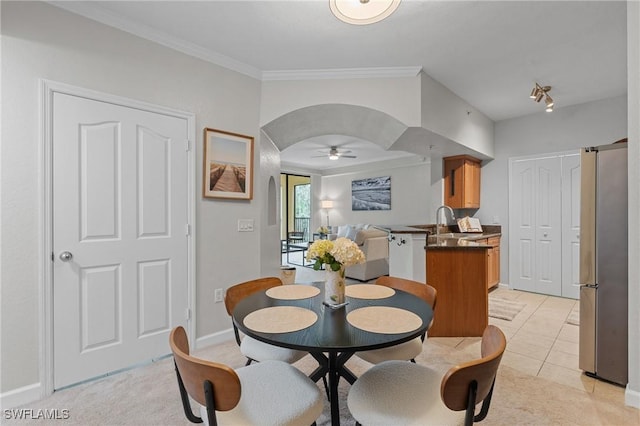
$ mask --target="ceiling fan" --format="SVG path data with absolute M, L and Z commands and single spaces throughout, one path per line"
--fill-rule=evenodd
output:
M 340 158 L 357 158 L 357 156 L 351 155 L 344 155 L 352 152 L 349 150 L 338 150 L 338 146 L 331 146 L 329 151 L 323 155 L 315 156 L 311 158 L 316 158 L 328 156 L 329 160 L 337 160 Z

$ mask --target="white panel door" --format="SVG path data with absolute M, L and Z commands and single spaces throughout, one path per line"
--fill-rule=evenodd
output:
M 188 211 L 187 141 L 188 124 L 186 119 L 55 92 L 53 100 L 53 303 L 54 388 L 59 388 L 137 364 L 169 353 L 168 335 L 172 327 L 186 324 L 188 301 L 188 239 L 187 235 Z
M 536 292 L 552 295 L 560 296 L 562 280 L 561 240 L 562 236 L 561 227 L 561 161 L 559 156 L 550 158 L 540 159 L 535 161 L 536 188 L 535 193 L 536 235 Z
M 561 254 L 561 186 L 560 157 L 548 157 L 550 158 L 526 159 L 513 161 L 511 165 L 509 214 L 510 232 L 510 285 L 515 289 L 561 296 L 561 269 L 562 265 Z
M 511 190 L 509 206 L 510 258 L 510 285 L 515 289 L 529 291 L 536 291 L 536 283 L 535 228 L 536 230 L 534 205 L 535 181 L 535 160 L 527 160 L 525 161 L 516 161 L 512 163 L 510 180 Z
M 575 299 L 579 299 L 579 289 L 580 241 L 580 197 L 581 191 L 580 156 L 578 152 L 577 154 L 562 157 L 562 271 L 562 296 Z

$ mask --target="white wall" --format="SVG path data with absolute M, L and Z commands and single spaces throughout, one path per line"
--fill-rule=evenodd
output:
M 280 81 L 267 81 L 263 82 L 260 123 L 264 125 L 290 112 L 308 106 L 328 104 L 344 104 L 364 106 L 390 115 L 408 126 L 420 126 L 420 77 L 350 79 L 328 80 Z
M 281 258 L 280 233 L 281 200 L 280 193 L 280 158 L 279 151 L 268 137 L 262 133 L 259 142 L 261 147 L 260 164 L 260 173 L 257 177 L 255 189 L 263 195 L 259 201 L 262 205 L 260 223 L 260 251 L 262 260 L 260 276 L 279 276 L 280 272 Z M 270 188 L 269 182 L 272 178 L 275 186 Z
M 389 169 L 381 168 L 375 171 L 361 171 L 353 173 L 321 177 L 321 186 L 322 198 L 334 200 L 334 207 L 330 212 L 330 225 L 337 225 L 365 223 L 383 225 L 411 225 L 427 223 L 428 214 L 433 209 L 431 199 L 431 168 L 429 162 L 421 164 Z M 391 210 L 383 211 L 352 211 L 351 204 L 351 180 L 375 177 L 391 175 Z
M 501 283 L 508 283 L 509 265 L 508 191 L 509 175 L 508 166 L 509 158 L 528 155 L 576 150 L 585 146 L 592 146 L 610 143 L 627 136 L 627 96 L 614 98 L 568 107 L 557 107 L 552 114 L 545 112 L 497 122 L 495 126 L 495 159 L 484 163 L 482 168 L 481 183 L 481 207 L 475 216 L 481 219 L 481 223 L 490 224 L 494 223 L 494 216 L 498 216 L 498 221 L 502 226 L 501 253 Z
M 422 127 L 463 145 L 489 157 L 493 157 L 494 143 L 494 123 L 488 117 L 444 86 L 423 72 L 421 75 L 422 119 L 421 123 Z
M 39 346 L 39 292 L 42 268 L 45 263 L 39 256 L 41 201 L 42 190 L 39 186 L 39 124 L 38 79 L 43 78 L 196 113 L 196 151 L 197 279 L 197 337 L 202 338 L 231 327 L 223 304 L 213 304 L 213 289 L 260 276 L 260 232 L 237 233 L 237 218 L 253 218 L 260 230 L 262 193 L 256 189 L 254 201 L 214 201 L 201 199 L 202 128 L 209 126 L 256 137 L 255 162 L 259 177 L 259 118 L 260 82 L 248 77 L 174 51 L 43 3 L 33 2 L 2 2 L 2 129 L 0 190 L 2 195 L 1 242 L 1 376 L 0 393 L 39 383 Z

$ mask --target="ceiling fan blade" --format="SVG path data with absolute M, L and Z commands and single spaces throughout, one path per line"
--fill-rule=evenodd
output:
M 351 155 L 339 155 L 339 157 L 344 158 L 357 158 L 357 156 Z

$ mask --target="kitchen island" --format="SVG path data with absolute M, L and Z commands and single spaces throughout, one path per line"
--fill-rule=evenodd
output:
M 396 277 L 408 279 L 424 283 L 426 282 L 426 275 L 424 257 L 424 249 L 429 231 L 428 230 L 402 225 L 386 225 L 381 227 L 389 233 L 389 275 Z
M 457 233 L 445 233 L 438 237 L 434 235 L 429 237 L 426 247 L 426 259 L 427 283 L 437 289 L 437 301 L 433 324 L 429 331 L 429 336 L 451 336 L 460 337 L 481 336 L 488 323 L 488 290 L 499 282 L 499 243 L 500 237 L 499 226 L 482 234 L 468 235 Z

